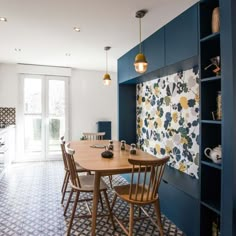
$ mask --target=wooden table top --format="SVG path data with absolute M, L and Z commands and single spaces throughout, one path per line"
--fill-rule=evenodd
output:
M 156 157 L 141 150 L 137 149 L 136 155 L 131 155 L 129 152 L 130 146 L 126 144 L 126 150 L 122 151 L 120 149 L 120 141 L 113 141 L 114 147 L 113 153 L 113 157 L 109 159 L 108 158 L 104 158 L 100 155 L 104 150 L 105 152 L 105 148 L 95 148 L 91 146 L 96 145 L 103 145 L 107 146 L 109 144 L 109 140 L 82 140 L 80 141 L 74 141 L 70 142 L 70 147 L 75 150 L 74 158 L 76 163 L 77 163 L 82 167 L 88 170 L 95 171 L 104 172 L 113 174 L 118 173 L 127 173 L 131 171 L 131 166 L 128 161 L 129 158 L 145 160 L 151 160 L 156 159 Z

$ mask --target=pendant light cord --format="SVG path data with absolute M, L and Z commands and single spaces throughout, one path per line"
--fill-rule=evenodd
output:
M 106 74 L 108 70 L 108 53 L 106 49 Z
M 140 41 L 139 48 L 140 54 L 142 51 L 141 38 L 141 18 L 139 18 L 139 35 Z

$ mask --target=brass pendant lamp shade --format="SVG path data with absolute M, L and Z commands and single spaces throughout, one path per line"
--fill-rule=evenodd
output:
M 111 83 L 111 79 L 109 74 L 108 73 L 108 49 L 109 51 L 111 47 L 110 46 L 106 46 L 104 49 L 106 52 L 106 72 L 103 77 L 103 81 L 104 85 L 110 85 Z
M 147 12 L 146 10 L 141 10 L 137 12 L 136 13 L 136 18 L 139 18 L 139 32 L 140 40 L 139 49 L 139 53 L 136 55 L 134 65 L 136 72 L 140 73 L 144 73 L 147 69 L 148 65 L 145 55 L 142 53 L 141 36 L 141 20 Z

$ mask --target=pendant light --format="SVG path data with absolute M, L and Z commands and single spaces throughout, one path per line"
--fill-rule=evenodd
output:
M 141 35 L 141 18 L 143 18 L 147 12 L 146 10 L 141 10 L 136 12 L 136 18 L 139 18 L 139 37 L 140 41 L 139 48 L 139 53 L 136 55 L 134 65 L 136 72 L 140 73 L 144 73 L 147 69 L 148 64 L 144 54 L 142 52 Z
M 110 75 L 108 73 L 108 49 L 109 51 L 111 47 L 110 46 L 106 46 L 104 49 L 106 52 L 106 73 L 104 74 L 103 81 L 104 85 L 110 85 L 111 81 Z

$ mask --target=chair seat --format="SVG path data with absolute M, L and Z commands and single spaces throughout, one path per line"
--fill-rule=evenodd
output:
M 135 199 L 136 185 L 137 184 L 133 184 L 132 187 L 132 192 L 131 199 L 129 195 L 130 189 L 130 184 L 126 184 L 128 185 L 116 186 L 115 185 L 114 190 L 119 197 L 125 201 L 131 203 L 135 203 L 141 205 L 145 205 L 151 203 L 153 203 L 158 198 L 158 194 L 156 198 L 151 200 L 147 200 L 147 196 L 148 190 L 145 188 L 144 190 L 143 199 L 141 199 L 142 191 L 142 185 L 139 185 L 138 187 L 138 191 L 136 200 L 132 200 Z M 149 193 L 149 199 L 151 194 L 152 193 Z
M 85 176 L 81 176 L 79 177 L 81 186 L 80 191 L 91 192 L 93 192 L 94 188 L 94 177 L 96 176 L 92 175 L 87 175 Z M 103 180 L 101 178 L 100 185 L 100 190 L 106 190 L 107 188 L 107 186 Z
M 78 173 L 83 172 L 90 172 L 88 171 L 80 166 L 81 165 L 76 164 L 76 172 L 80 172 Z

